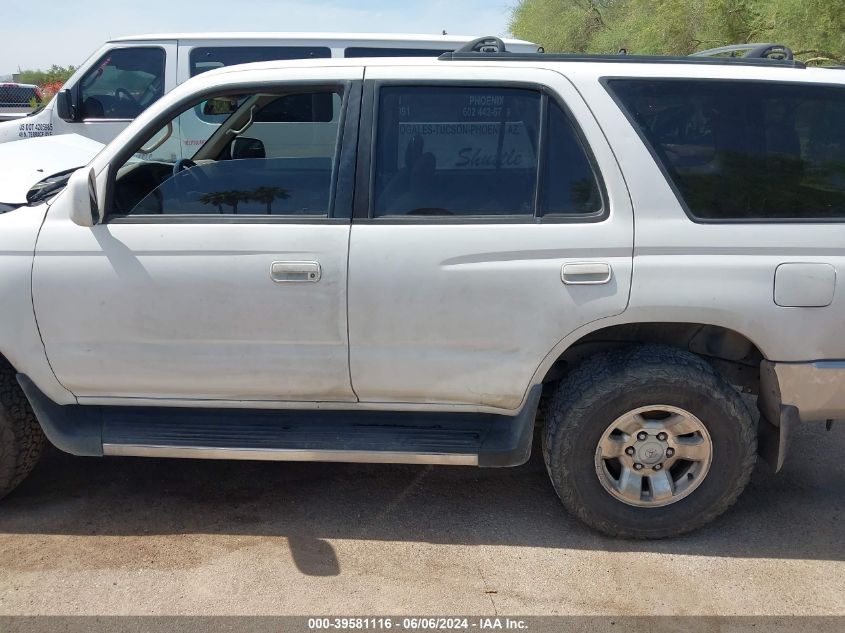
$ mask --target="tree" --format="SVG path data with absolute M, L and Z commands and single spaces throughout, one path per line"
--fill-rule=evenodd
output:
M 239 203 L 249 201 L 251 192 L 238 190 L 230 190 L 228 191 L 220 192 L 222 204 L 232 207 L 232 214 L 238 214 L 238 207 Z
M 814 63 L 845 63 L 845 3 L 840 0 L 770 0 L 763 2 L 752 0 L 640 0 L 520 0 L 512 13 L 510 29 L 516 36 L 538 42 L 551 51 L 599 53 L 614 53 L 625 47 L 630 53 L 686 55 L 699 50 L 730 44 L 757 42 L 777 42 L 790 46 L 799 58 Z
M 203 195 L 198 200 L 203 204 L 215 206 L 218 208 L 218 213 L 223 214 L 222 204 L 227 203 L 228 197 L 226 192 L 210 192 Z
M 287 199 L 290 197 L 288 191 L 279 187 L 262 186 L 257 188 L 251 192 L 248 192 L 249 199 L 266 205 L 266 211 L 268 215 L 272 213 L 272 202 L 278 199 Z
M 20 83 L 33 84 L 40 86 L 57 83 L 64 84 L 71 75 L 75 72 L 76 68 L 72 65 L 64 67 L 53 64 L 48 70 L 24 70 L 19 73 L 20 77 Z

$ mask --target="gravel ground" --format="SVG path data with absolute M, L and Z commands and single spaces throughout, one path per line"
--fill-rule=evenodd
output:
M 75 458 L 50 449 L 31 477 L 0 505 L 0 614 L 200 614 L 399 614 L 845 615 L 845 425 L 829 432 L 816 425 L 798 431 L 784 472 L 776 476 L 762 463 L 739 503 L 713 525 L 683 538 L 655 543 L 605 539 L 570 518 L 559 505 L 536 451 L 530 463 L 517 469 L 491 470 L 446 467 Z

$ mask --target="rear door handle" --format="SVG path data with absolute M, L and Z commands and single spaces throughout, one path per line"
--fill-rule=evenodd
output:
M 561 278 L 564 284 L 571 285 L 591 285 L 606 284 L 611 280 L 612 274 L 611 266 L 607 263 L 603 262 L 578 262 L 574 263 L 567 263 L 562 266 L 561 273 Z
M 306 282 L 315 283 L 320 281 L 321 277 L 321 267 L 319 263 L 314 261 L 277 261 L 271 263 L 270 274 L 272 280 L 277 283 L 294 282 Z

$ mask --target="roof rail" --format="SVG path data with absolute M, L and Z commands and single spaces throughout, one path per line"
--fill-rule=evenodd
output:
M 636 63 L 690 65 L 721 65 L 756 66 L 786 68 L 805 68 L 805 64 L 796 60 L 784 60 L 743 57 L 668 56 L 630 55 L 606 55 L 539 53 L 487 52 L 464 52 L 456 51 L 442 54 L 438 59 L 442 61 L 486 61 L 571 62 Z
M 473 40 L 461 47 L 455 52 L 464 53 L 470 53 L 474 52 L 481 53 L 488 53 L 492 52 L 501 53 L 507 52 L 505 44 L 499 37 L 493 36 L 485 36 Z
M 757 59 L 783 61 L 790 61 L 794 60 L 794 55 L 792 50 L 785 45 L 773 43 L 750 43 L 746 44 L 733 45 L 710 49 L 694 53 L 690 56 L 695 57 L 714 57 L 728 54 L 727 58 Z M 730 55 L 733 53 L 739 53 L 744 51 L 743 55 Z
M 744 44 L 728 46 L 698 52 L 688 56 L 669 56 L 629 55 L 624 47 L 615 55 L 603 55 L 572 53 L 544 53 L 542 47 L 538 53 L 516 53 L 507 51 L 504 42 L 496 36 L 484 36 L 471 41 L 456 51 L 443 53 L 438 59 L 442 61 L 466 60 L 541 61 L 651 63 L 676 64 L 720 64 L 762 66 L 775 66 L 791 68 L 805 68 L 805 64 L 794 59 L 793 51 L 786 46 L 772 43 L 760 44 Z M 742 55 L 729 55 L 741 51 L 747 51 Z

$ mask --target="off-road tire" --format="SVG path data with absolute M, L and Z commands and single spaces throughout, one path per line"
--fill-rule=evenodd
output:
M 640 345 L 597 354 L 585 360 L 563 380 L 550 401 L 542 441 L 544 459 L 556 492 L 569 512 L 596 530 L 615 537 L 646 539 L 677 536 L 705 525 L 727 510 L 736 500 L 748 482 L 756 461 L 756 430 L 754 421 L 737 391 L 702 358 L 683 350 L 662 345 Z M 620 416 L 637 408 L 658 404 L 680 407 L 694 414 L 705 426 L 712 440 L 712 465 L 699 487 L 686 497 L 664 507 L 635 507 L 614 498 L 602 485 L 596 470 L 595 455 L 599 440 L 610 424 Z
M 22 390 L 17 382 L 15 371 L 4 359 L 0 358 L 0 498 L 4 497 L 20 484 L 32 470 L 40 457 L 45 442 L 45 438 L 40 426 Z

